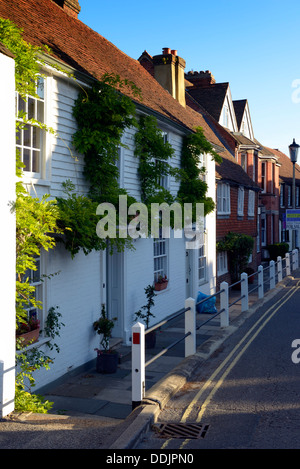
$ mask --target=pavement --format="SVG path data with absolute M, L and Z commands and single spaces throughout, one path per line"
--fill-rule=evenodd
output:
M 205 323 L 197 332 L 197 352 L 193 355 L 184 359 L 184 340 L 149 365 L 146 369 L 145 398 L 140 406 L 132 411 L 131 380 L 131 348 L 115 342 L 115 347 L 119 350 L 120 358 L 117 372 L 113 374 L 99 374 L 94 367 L 82 373 L 68 377 L 59 385 L 48 390 L 44 397 L 54 404 L 49 414 L 19 413 L 13 412 L 5 418 L 0 420 L 0 449 L 101 449 L 110 450 L 133 449 L 154 422 L 171 397 L 187 382 L 195 370 L 217 350 L 225 339 L 231 335 L 253 313 L 266 302 L 271 300 L 278 292 L 292 284 L 294 279 L 300 277 L 300 269 L 277 284 L 275 289 L 267 292 L 262 300 L 258 300 L 257 290 L 249 295 L 249 308 L 247 312 L 241 313 L 240 291 L 230 290 L 229 304 L 234 303 L 230 308 L 230 322 L 227 328 L 220 328 L 220 316 L 205 322 L 212 317 L 208 314 L 197 315 L 197 325 Z M 180 317 L 158 331 L 155 349 L 146 350 L 146 361 L 184 335 L 184 319 Z

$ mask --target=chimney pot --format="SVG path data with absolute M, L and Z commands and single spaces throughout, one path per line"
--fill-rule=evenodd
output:
M 171 53 L 171 49 L 169 48 L 163 48 L 163 54 L 166 55 L 170 54 Z
M 171 50 L 172 55 L 177 56 L 177 50 Z

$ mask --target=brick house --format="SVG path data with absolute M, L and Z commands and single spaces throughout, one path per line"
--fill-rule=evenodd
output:
M 292 230 L 286 230 L 286 209 L 292 209 L 293 205 L 293 164 L 288 156 L 276 149 L 270 149 L 278 159 L 280 165 L 279 170 L 279 197 L 280 201 L 279 208 L 279 242 L 285 242 L 289 244 L 289 250 L 292 251 Z M 296 162 L 295 167 L 295 208 L 300 209 L 300 167 Z M 295 230 L 295 247 L 300 248 L 300 235 L 299 230 Z
M 216 238 L 218 242 L 229 232 L 244 234 L 251 236 L 254 240 L 253 252 L 249 260 L 249 267 L 255 270 L 260 262 L 260 245 L 258 209 L 259 204 L 258 199 L 260 190 L 256 179 L 253 175 L 253 142 L 248 139 L 254 137 L 249 109 L 247 101 L 233 101 L 231 94 L 229 83 L 217 83 L 209 70 L 205 72 L 189 72 L 185 75 L 187 83 L 187 94 L 190 99 L 191 105 L 194 109 L 197 105 L 206 110 L 205 117 L 220 139 L 227 150 L 227 154 L 223 158 L 222 164 L 216 166 L 217 219 L 216 224 Z M 231 283 L 228 267 L 228 257 L 226 252 L 217 252 L 217 282 L 227 281 Z M 252 144 L 248 149 L 247 167 L 241 164 L 242 143 Z
M 249 234 L 255 241 L 249 267 L 256 269 L 259 260 L 257 256 L 259 238 L 257 234 L 258 223 L 257 218 L 259 188 L 253 179 L 243 170 L 237 159 L 237 142 L 233 134 L 239 130 L 235 113 L 234 101 L 232 101 L 229 83 L 217 84 L 210 71 L 205 72 L 190 72 L 185 75 L 185 84 L 186 88 L 185 97 L 186 106 L 190 107 L 203 116 L 206 122 L 218 137 L 226 150 L 221 153 L 223 162 L 216 165 L 215 179 L 217 208 L 216 213 L 216 242 L 220 241 L 228 232 Z M 161 78 L 157 69 L 158 60 L 163 56 L 152 56 L 145 50 L 138 59 L 142 66 L 165 87 L 172 94 L 176 93 L 167 82 Z M 217 287 L 224 280 L 231 282 L 228 258 L 226 252 L 216 252 Z M 240 117 L 245 129 L 250 117 L 249 113 Z
M 279 172 L 280 164 L 274 151 L 264 146 L 255 138 L 253 129 L 248 101 L 246 99 L 240 100 L 232 100 L 229 83 L 217 83 L 210 71 L 204 72 L 189 72 L 185 77 L 192 85 L 187 87 L 189 95 L 208 111 L 211 116 L 236 140 L 233 146 L 222 132 L 223 138 L 219 135 L 223 143 L 250 178 L 260 189 L 258 196 L 256 219 L 257 223 L 256 254 L 256 265 L 268 257 L 267 245 L 279 242 Z M 217 225 L 222 222 L 217 220 Z

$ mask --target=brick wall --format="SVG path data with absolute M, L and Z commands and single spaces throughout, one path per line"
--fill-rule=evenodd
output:
M 245 187 L 244 194 L 244 216 L 238 216 L 237 212 L 238 208 L 238 186 L 231 186 L 230 188 L 230 195 L 231 213 L 227 216 L 222 216 L 217 214 L 216 227 L 216 238 L 218 242 L 229 232 L 240 233 L 248 235 L 254 239 L 254 243 L 252 257 L 252 262 L 249 266 L 256 270 L 260 262 L 260 255 L 257 254 L 257 219 L 258 197 L 258 193 L 255 191 L 255 200 L 254 217 L 248 217 L 248 198 L 249 190 Z M 217 289 L 219 289 L 220 283 L 224 281 L 231 283 L 230 273 L 225 274 L 217 277 Z

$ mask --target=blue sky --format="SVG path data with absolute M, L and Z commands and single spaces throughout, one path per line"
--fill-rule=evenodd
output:
M 216 0 L 212 2 L 197 0 L 182 1 L 174 0 L 154 0 L 147 2 L 139 0 L 117 0 L 113 1 L 93 0 L 79 0 L 81 7 L 79 19 L 110 41 L 125 53 L 136 60 L 145 49 L 151 55 L 160 54 L 163 47 L 175 48 L 186 63 L 186 71 L 210 70 L 218 82 L 229 82 L 233 100 L 248 99 L 255 136 L 262 144 L 274 148 L 278 148 L 288 155 L 288 146 L 294 138 L 300 145 L 300 85 L 299 36 L 300 4 L 299 0 L 255 0 L 244 2 L 236 0 Z

